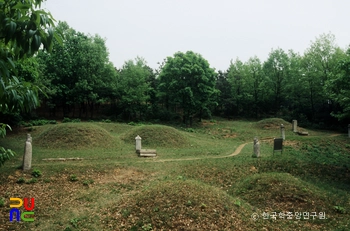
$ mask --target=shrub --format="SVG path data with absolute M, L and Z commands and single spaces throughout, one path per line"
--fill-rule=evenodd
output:
M 1 196 L 0 201 L 0 207 L 4 207 L 5 205 L 5 198 L 2 198 Z
M 30 180 L 25 183 L 30 184 L 32 184 L 37 183 L 37 179 L 35 178 L 31 178 Z
M 95 182 L 91 179 L 89 180 L 85 180 L 83 183 L 84 186 L 89 186 L 87 185 L 92 184 Z
M 19 185 L 20 184 L 25 183 L 26 182 L 24 178 L 22 177 L 20 178 L 16 181 Z
M 71 122 L 71 119 L 67 117 L 63 117 L 65 118 L 62 120 L 62 123 L 66 123 Z
M 42 177 L 42 172 L 40 170 L 34 169 L 32 173 L 32 177 L 33 176 L 36 178 L 40 177 L 41 175 Z
M 78 181 L 78 180 L 77 176 L 73 174 L 73 175 L 70 176 L 69 180 L 72 182 Z

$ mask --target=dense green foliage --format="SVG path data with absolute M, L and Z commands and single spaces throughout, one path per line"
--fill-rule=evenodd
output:
M 209 118 L 214 115 L 230 118 L 239 117 L 261 118 L 275 116 L 282 117 L 288 121 L 296 118 L 302 125 L 336 125 L 340 119 L 342 124 L 350 122 L 348 103 L 349 93 L 347 86 L 349 72 L 349 53 L 336 45 L 334 34 L 322 34 L 314 40 L 302 55 L 291 50 L 285 51 L 280 48 L 272 49 L 265 62 L 254 56 L 244 62 L 239 59 L 232 61 L 226 71 L 215 71 L 201 55 L 191 51 L 175 53 L 172 57 L 167 57 L 157 70 L 150 69 L 145 59 L 138 57 L 134 60 L 128 60 L 118 71 L 109 60 L 108 50 L 103 39 L 97 35 L 92 36 L 76 31 L 64 22 L 60 22 L 56 28 L 64 35 L 64 42 L 54 42 L 51 53 L 40 52 L 37 57 L 18 63 L 19 82 L 25 81 L 41 85 L 45 92 L 40 99 L 43 103 L 42 111 L 50 112 L 38 114 L 59 119 L 65 117 L 94 118 L 131 121 L 150 120 L 181 121 L 185 124 L 192 125 L 194 119 Z M 21 103 L 25 107 L 39 103 L 37 100 L 30 103 Z M 14 99 L 14 103 L 22 101 Z M 6 100 L 9 104 L 12 100 Z
M 118 77 L 118 91 L 120 100 L 119 103 L 122 113 L 123 118 L 129 120 L 142 116 L 142 112 L 146 111 L 147 107 L 146 103 L 150 98 L 148 93 L 151 89 L 148 82 L 148 78 L 153 75 L 153 71 L 147 65 L 144 59 L 140 58 L 136 58 L 135 62 L 131 60 L 127 61 L 123 66 Z
M 29 111 L 39 105 L 38 96 L 39 88 L 33 84 L 36 77 L 35 62 L 33 59 L 26 59 L 33 56 L 42 46 L 46 51 L 51 51 L 52 47 L 52 42 L 55 40 L 60 41 L 60 38 L 54 30 L 54 20 L 50 14 L 40 9 L 43 0 L 11 0 L 1 0 L 0 3 L 0 116 L 9 113 L 16 113 L 20 111 Z M 0 147 L 0 166 L 12 156 L 13 152 Z M 0 136 L 5 137 L 7 125 L 0 122 Z
M 183 112 L 183 123 L 188 124 L 192 124 L 192 119 L 197 113 L 200 120 L 204 112 L 208 113 L 215 102 L 213 101 L 215 94 L 215 74 L 214 69 L 210 68 L 209 64 L 202 56 L 191 51 L 185 52 L 187 53 L 178 52 L 174 54 L 174 57 L 168 57 L 164 65 L 161 70 L 159 77 L 160 82 L 159 85 L 159 93 L 167 109 L 180 107 Z
M 65 38 L 62 44 L 55 43 L 51 55 L 40 51 L 38 58 L 41 68 L 40 80 L 45 83 L 48 91 L 49 98 L 45 99 L 45 104 L 52 110 L 52 114 L 55 114 L 55 109 L 59 107 L 63 108 L 64 116 L 68 116 L 72 111 L 74 117 L 75 107 L 79 107 L 79 117 L 90 112 L 92 117 L 93 110 L 95 105 L 114 98 L 116 89 L 115 80 L 117 74 L 108 58 L 108 53 L 104 40 L 97 35 L 93 36 L 88 36 L 82 33 L 77 32 L 68 26 L 67 23 L 59 23 L 58 27 L 62 32 Z
M 143 57 L 126 61 L 121 69 L 117 70 L 108 59 L 108 53 L 104 40 L 97 35 L 92 36 L 77 32 L 61 21 L 58 26 L 65 36 L 63 44 L 55 43 L 52 54 L 40 53 L 37 59 L 41 70 L 38 78 L 35 70 L 29 73 L 35 62 L 28 63 L 29 68 L 23 68 L 25 78 L 33 81 L 37 79 L 47 87 L 48 98 L 43 98 L 46 111 L 50 110 L 50 115 L 56 118 L 69 117 L 85 117 L 129 121 L 148 120 L 181 121 L 188 125 L 192 125 L 193 119 L 210 118 L 213 114 L 229 118 L 240 117 L 262 118 L 278 116 L 290 121 L 295 118 L 303 125 L 332 125 L 349 122 L 347 79 L 349 75 L 349 53 L 338 47 L 332 34 L 322 34 L 312 42 L 302 55 L 291 50 L 287 52 L 280 48 L 272 49 L 266 60 L 262 62 L 256 55 L 244 62 L 237 58 L 225 71 L 215 71 L 201 55 L 191 51 L 175 53 L 172 57 L 167 57 L 157 70 L 152 70 Z

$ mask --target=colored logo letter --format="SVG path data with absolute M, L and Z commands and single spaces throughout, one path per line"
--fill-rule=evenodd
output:
M 23 204 L 23 203 L 22 199 L 18 198 L 10 198 L 10 202 L 11 203 L 12 200 L 13 201 L 17 201 L 20 203 L 16 205 L 13 205 L 12 203 L 12 206 L 10 203 L 10 207 L 11 208 L 16 207 L 14 208 L 18 208 L 22 206 Z
M 24 221 L 34 221 L 34 218 L 26 218 L 25 215 L 34 215 L 34 212 L 23 212 L 21 215 L 21 219 Z
M 20 221 L 20 210 L 16 208 L 14 208 L 10 210 L 10 217 L 9 218 L 12 223 L 13 220 L 13 213 L 16 212 L 16 221 Z
M 35 205 L 34 206 L 35 202 L 34 204 L 34 198 L 31 198 L 31 207 L 28 207 L 28 198 L 24 198 L 24 208 L 28 211 L 29 211 L 33 210 Z

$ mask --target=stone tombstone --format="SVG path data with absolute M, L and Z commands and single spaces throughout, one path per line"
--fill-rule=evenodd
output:
M 280 125 L 281 136 L 284 141 L 285 139 L 285 128 L 283 124 Z
M 348 124 L 348 136 L 350 139 L 350 124 Z
M 292 123 L 292 128 L 293 132 L 297 132 L 297 120 L 293 120 Z
M 23 170 L 26 171 L 31 169 L 32 155 L 32 138 L 30 134 L 27 134 L 27 138 L 25 144 L 23 160 Z
M 139 153 L 141 149 L 141 138 L 138 134 L 136 138 L 135 136 L 136 146 L 136 152 Z
M 281 155 L 283 151 L 283 139 L 281 138 L 274 138 L 274 142 L 273 153 L 274 156 L 274 152 L 277 151 L 281 151 Z
M 253 148 L 254 152 L 253 157 L 255 158 L 259 158 L 260 156 L 260 144 L 257 137 L 254 138 L 254 143 Z

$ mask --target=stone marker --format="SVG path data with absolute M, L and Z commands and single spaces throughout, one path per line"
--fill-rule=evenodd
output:
M 285 128 L 283 124 L 280 125 L 281 135 L 282 139 L 285 140 Z
M 141 149 L 139 153 L 139 156 L 142 157 L 156 157 L 157 155 L 157 153 L 155 149 Z
M 261 157 L 260 156 L 260 144 L 256 136 L 254 139 L 254 143 L 253 147 L 254 153 L 252 157 L 257 158 Z
M 298 131 L 297 134 L 301 136 L 308 136 L 309 135 L 307 131 Z
M 350 124 L 348 124 L 348 136 L 350 139 Z
M 283 151 L 283 139 L 281 138 L 274 138 L 273 154 L 274 156 L 274 152 L 277 151 L 281 151 L 281 155 Z
M 297 132 L 297 120 L 293 120 L 292 123 L 292 128 L 293 132 Z
M 25 143 L 24 153 L 23 160 L 23 170 L 26 171 L 31 169 L 32 155 L 32 138 L 30 134 L 27 134 L 27 139 Z
M 138 134 L 136 138 L 135 136 L 136 146 L 136 152 L 139 153 L 140 153 L 141 147 L 141 138 Z

